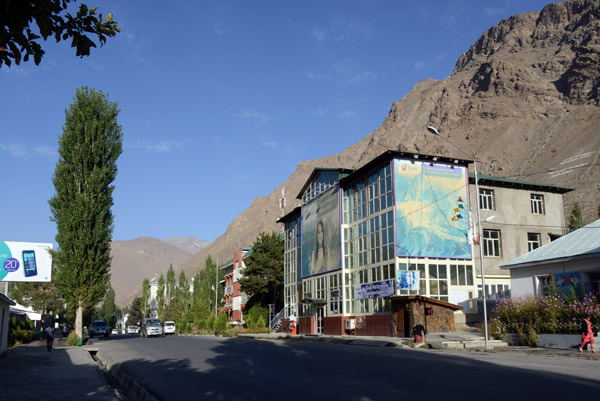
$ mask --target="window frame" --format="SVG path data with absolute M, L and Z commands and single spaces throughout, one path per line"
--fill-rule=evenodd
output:
M 541 233 L 532 233 L 528 232 L 527 235 L 528 251 L 530 252 L 542 246 Z M 536 238 L 532 240 L 532 236 L 536 236 Z
M 484 257 L 502 257 L 501 230 L 483 229 L 483 239 L 482 244 Z M 497 234 L 497 238 L 491 238 L 490 234 Z M 485 236 L 488 235 L 488 237 Z
M 495 196 L 494 191 L 493 189 L 483 188 L 479 188 L 479 193 L 480 209 L 483 210 L 495 210 Z M 483 193 L 483 192 L 487 192 L 488 193 Z
M 543 194 L 531 193 L 530 195 L 531 213 L 535 215 L 545 215 L 545 207 L 544 196 Z

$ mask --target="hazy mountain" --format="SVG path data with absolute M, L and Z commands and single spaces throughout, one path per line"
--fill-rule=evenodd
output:
M 258 198 L 230 224 L 225 233 L 182 265 L 188 276 L 203 266 L 208 251 L 222 260 L 230 259 L 237 244 L 250 245 L 262 230 L 280 231 L 278 201 L 283 187 L 288 195 L 286 214 L 296 205 L 295 196 L 315 167 L 335 167 L 356 168 L 388 149 L 431 154 L 448 155 L 464 158 L 462 153 L 426 131 L 426 125 L 433 125 L 446 137 L 479 160 L 478 167 L 481 173 L 563 186 L 577 189 L 564 197 L 566 212 L 576 200 L 582 206 L 585 218 L 594 219 L 600 198 L 600 92 L 600 0 L 575 0 L 547 5 L 539 12 L 516 15 L 501 22 L 487 31 L 460 57 L 452 74 L 444 80 L 425 80 L 415 84 L 411 92 L 394 104 L 380 127 L 339 154 L 299 163 L 296 171 L 267 197 Z
M 199 250 L 204 248 L 211 243 L 207 241 L 200 240 L 194 237 L 171 237 L 163 240 L 168 243 L 193 254 L 197 253 Z
M 150 237 L 142 237 L 127 241 L 115 241 L 111 243 L 111 254 L 112 258 L 111 269 L 111 284 L 115 292 L 115 303 L 120 306 L 129 305 L 134 296 L 140 295 L 144 278 L 153 279 L 155 274 L 158 278 L 161 274 L 165 275 L 172 263 L 174 270 L 183 262 L 192 257 L 193 253 L 180 248 L 165 241 Z

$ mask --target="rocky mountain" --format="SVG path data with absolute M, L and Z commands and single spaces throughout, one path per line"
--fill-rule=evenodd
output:
M 230 224 L 225 233 L 206 248 L 181 265 L 189 276 L 203 266 L 207 254 L 217 255 L 223 260 L 230 259 L 234 248 L 239 244 L 250 246 L 260 231 L 281 230 L 275 219 L 279 216 L 278 201 L 282 188 L 295 197 L 314 167 L 334 167 L 357 168 L 388 149 L 431 154 L 447 155 L 464 158 L 463 154 L 441 139 L 427 132 L 425 127 L 432 124 L 445 136 L 477 159 L 479 172 L 497 176 L 569 187 L 576 190 L 565 196 L 565 215 L 575 201 L 579 202 L 587 219 L 595 218 L 600 198 L 600 36 L 600 0 L 571 0 L 547 5 L 541 11 L 517 15 L 503 21 L 488 30 L 459 58 L 451 75 L 443 80 L 425 80 L 417 83 L 405 97 L 394 103 L 381 126 L 337 155 L 299 163 L 296 171 L 267 197 L 258 198 Z M 288 198 L 286 214 L 297 203 Z
M 162 240 L 150 237 L 141 237 L 136 239 L 127 241 L 115 241 L 111 243 L 111 254 L 112 258 L 111 269 L 111 284 L 115 292 L 115 301 L 117 305 L 122 306 L 129 305 L 134 297 L 136 291 L 140 294 L 144 278 L 153 279 L 155 275 L 166 275 L 170 265 L 175 269 L 183 262 L 191 258 L 193 253 Z M 176 239 L 171 239 L 174 243 Z

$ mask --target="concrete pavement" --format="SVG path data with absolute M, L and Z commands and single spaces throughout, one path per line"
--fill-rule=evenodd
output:
M 62 400 L 123 401 L 127 399 L 118 394 L 108 385 L 104 376 L 99 367 L 83 347 L 67 347 L 64 340 L 55 340 L 55 345 L 51 352 L 47 352 L 45 340 L 34 342 L 9 349 L 0 360 L 0 401 L 49 400 Z

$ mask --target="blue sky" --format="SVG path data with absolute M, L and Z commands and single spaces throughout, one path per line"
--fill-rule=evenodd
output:
M 0 241 L 54 242 L 56 231 L 47 202 L 54 193 L 52 178 L 58 155 L 57 148 L 65 118 L 65 110 L 72 103 L 76 88 L 85 86 L 108 93 L 110 100 L 119 104 L 124 143 L 114 195 L 114 240 L 129 240 L 146 235 L 158 238 L 191 236 L 212 242 L 257 197 L 266 196 L 291 175 L 299 162 L 338 153 L 380 126 L 394 101 L 400 100 L 416 82 L 427 78 L 442 79 L 450 75 L 459 56 L 487 29 L 513 14 L 541 10 L 549 1 L 526 0 L 504 1 L 453 0 L 437 1 L 354 0 L 310 1 L 98 1 L 89 0 L 88 5 L 98 5 L 101 13 L 112 12 L 122 32 L 84 59 L 76 57 L 68 42 L 42 42 L 46 54 L 38 67 L 32 62 L 0 68 L 0 165 L 3 187 Z

